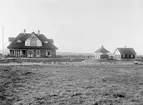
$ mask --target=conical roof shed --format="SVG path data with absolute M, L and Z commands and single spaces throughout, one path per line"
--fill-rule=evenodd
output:
M 106 49 L 105 49 L 103 45 L 99 48 L 99 49 L 95 51 L 95 58 L 98 59 L 108 59 L 108 56 L 110 55 L 107 55 L 111 52 L 109 51 Z

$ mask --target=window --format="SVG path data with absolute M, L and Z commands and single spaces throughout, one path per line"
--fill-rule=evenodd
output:
M 46 56 L 52 56 L 52 51 L 50 50 L 46 50 Z
M 36 57 L 40 57 L 40 50 L 36 50 Z
M 23 54 L 21 49 L 20 51 L 20 55 L 22 55 Z
M 125 54 L 125 58 L 129 57 L 127 56 L 129 55 Z
M 31 38 L 30 43 L 31 46 L 37 46 L 37 40 L 35 38 Z
M 28 57 L 33 57 L 33 50 L 28 50 Z
M 18 43 L 21 43 L 21 40 L 17 40 Z
M 39 55 L 40 55 L 40 50 L 36 50 L 36 54 Z
M 131 54 L 131 58 L 133 58 L 135 56 Z
M 48 41 L 43 42 L 46 43 L 48 43 Z

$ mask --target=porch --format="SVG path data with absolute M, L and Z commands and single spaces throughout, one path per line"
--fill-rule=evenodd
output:
M 27 57 L 27 50 L 19 49 L 10 49 L 12 50 L 8 50 L 10 51 L 9 56 L 14 57 Z
M 35 50 L 27 49 L 29 50 L 25 49 L 26 50 L 20 49 L 12 49 L 14 50 L 10 50 L 10 52 L 9 56 L 12 57 L 30 57 L 31 58 L 36 57 L 40 57 L 40 50 Z
M 56 56 L 56 53 L 54 51 L 45 49 L 10 49 L 9 51 L 9 55 L 7 56 L 12 57 L 16 57 L 31 58 L 51 58 Z

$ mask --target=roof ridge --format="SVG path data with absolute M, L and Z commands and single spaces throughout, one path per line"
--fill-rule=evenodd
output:
M 121 48 L 129 49 L 128 48 L 134 49 L 131 47 L 119 47 L 116 49 Z
M 111 51 L 109 51 L 102 46 L 97 50 L 96 49 L 95 53 L 101 52 L 102 53 L 109 53 Z
M 33 34 L 43 43 L 46 41 L 50 42 L 48 44 L 44 44 L 43 47 L 44 48 L 48 48 L 46 47 L 53 48 L 59 49 L 52 43 L 54 43 L 53 39 L 49 39 L 43 34 L 38 34 L 34 32 L 30 33 L 19 33 L 16 38 L 15 38 L 13 42 L 11 42 L 7 48 L 17 48 L 22 46 L 23 47 L 28 47 L 22 44 L 24 43 L 20 43 L 20 46 L 18 42 L 17 44 L 17 40 L 22 40 L 20 41 L 24 42 Z

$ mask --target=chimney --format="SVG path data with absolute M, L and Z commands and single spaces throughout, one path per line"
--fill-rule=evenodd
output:
M 103 44 L 101 47 L 102 48 L 104 48 Z
M 38 36 L 40 34 L 40 30 L 38 30 Z
M 24 29 L 24 33 L 26 33 L 26 29 Z

